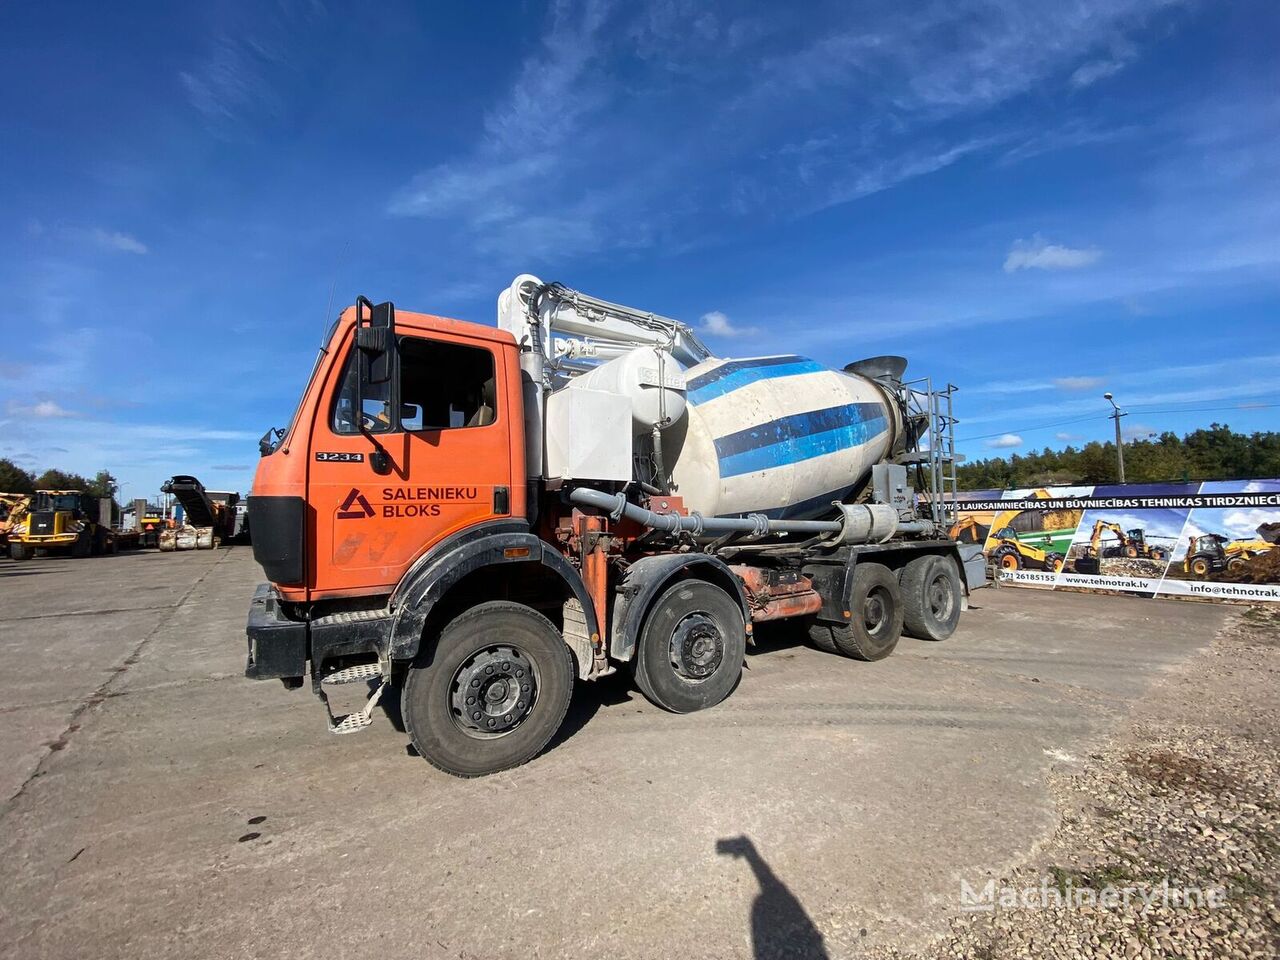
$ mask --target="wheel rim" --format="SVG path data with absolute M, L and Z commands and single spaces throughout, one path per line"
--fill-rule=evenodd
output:
M 669 647 L 669 659 L 675 673 L 683 679 L 693 682 L 699 682 L 712 676 L 723 662 L 724 650 L 724 639 L 717 624 L 709 617 L 701 613 L 695 613 L 686 617 L 678 623 L 672 635 Z
M 892 616 L 892 601 L 885 590 L 878 588 L 867 595 L 863 605 L 863 615 L 864 625 L 868 634 L 874 638 L 878 639 L 888 630 Z
M 928 585 L 926 598 L 932 617 L 939 622 L 946 622 L 950 619 L 954 606 L 954 599 L 949 578 L 939 573 Z
M 531 661 L 518 647 L 504 645 L 486 648 L 476 653 L 462 663 L 454 675 L 451 698 L 453 720 L 463 732 L 478 739 L 488 739 L 507 735 L 529 716 L 536 702 L 538 692 L 536 674 Z
M 1010 554 L 1006 554 L 1001 560 L 1001 565 L 1004 569 L 1008 570 L 1017 569 L 1017 558 Z

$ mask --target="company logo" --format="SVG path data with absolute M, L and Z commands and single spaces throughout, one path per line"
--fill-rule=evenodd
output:
M 374 511 L 368 500 L 358 489 L 353 487 L 342 503 L 337 514 L 337 519 L 366 519 L 374 516 Z

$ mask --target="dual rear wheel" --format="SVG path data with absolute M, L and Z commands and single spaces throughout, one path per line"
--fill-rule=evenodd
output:
M 814 622 L 810 627 L 810 639 L 820 649 L 865 661 L 877 661 L 885 658 L 894 650 L 903 632 L 923 640 L 939 641 L 951 636 L 958 624 L 962 600 L 962 589 L 956 564 L 946 556 L 924 555 L 911 560 L 897 573 L 880 563 L 860 562 L 854 567 L 846 603 L 847 621 L 840 624 Z

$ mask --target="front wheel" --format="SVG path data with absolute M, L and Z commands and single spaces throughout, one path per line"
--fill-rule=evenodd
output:
M 740 678 L 745 656 L 745 623 L 740 605 L 722 589 L 704 581 L 688 580 L 674 584 L 656 600 L 645 621 L 633 666 L 636 683 L 647 698 L 656 705 L 676 713 L 689 713 L 716 705 L 731 693 Z
M 12 560 L 17 561 L 23 561 L 28 560 L 32 557 L 34 552 L 32 548 L 21 542 L 11 541 L 9 544 L 9 555 Z
M 77 558 L 85 558 L 91 556 L 93 549 L 93 535 L 91 531 L 86 528 L 80 531 L 72 545 L 71 550 L 71 556 Z
M 1019 570 L 1022 566 L 1022 562 L 1021 557 L 1016 548 L 1005 546 L 998 549 L 995 553 L 994 558 L 998 567 L 1002 570 L 1007 571 L 1014 571 Z
M 481 604 L 453 620 L 442 632 L 429 661 L 416 663 L 410 668 L 402 693 L 401 708 L 405 726 L 419 755 L 438 768 L 459 777 L 479 777 L 525 763 L 544 748 L 560 726 L 571 698 L 574 675 L 571 654 L 561 635 L 547 619 L 527 606 L 503 601 Z

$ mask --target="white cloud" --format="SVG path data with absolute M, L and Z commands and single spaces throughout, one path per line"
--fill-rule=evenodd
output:
M 1077 88 L 1087 87 L 1100 80 L 1118 73 L 1126 65 L 1126 61 L 1119 59 L 1100 59 L 1084 63 L 1073 72 L 1070 78 L 1071 85 Z
M 30 404 L 22 404 L 16 401 L 10 401 L 6 408 L 9 415 L 23 417 L 32 417 L 42 419 L 51 419 L 70 418 L 76 416 L 74 412 L 67 410 L 54 401 L 50 400 L 43 400 Z
M 724 337 L 736 337 L 749 336 L 758 332 L 756 327 L 742 327 L 734 324 L 726 314 L 720 311 L 710 311 L 701 317 L 702 329 L 709 334 Z
M 1003 265 L 1004 272 L 1011 273 L 1025 269 L 1035 269 L 1056 270 L 1081 268 L 1095 263 L 1101 257 L 1101 251 L 1095 248 L 1073 248 L 1049 242 L 1038 233 L 1030 239 L 1019 239 L 1014 241 Z
M 1082 435 L 1061 431 L 1056 433 L 1055 434 L 1055 439 L 1061 442 L 1072 442 L 1084 439 Z
M 148 253 L 148 247 L 133 236 L 123 232 L 104 229 L 99 227 L 92 230 L 90 235 L 94 242 L 106 249 L 142 255 Z
M 1103 378 L 1086 376 L 1067 376 L 1053 379 L 1053 385 L 1065 390 L 1078 391 L 1095 389 L 1104 383 Z
M 1156 427 L 1148 424 L 1138 423 L 1134 423 L 1122 426 L 1122 438 L 1127 441 L 1130 441 L 1149 438 L 1152 433 L 1158 436 L 1159 432 Z
M 1016 434 L 1007 433 L 987 441 L 986 446 L 997 449 L 1008 449 L 1022 446 L 1024 442 L 1022 437 Z

